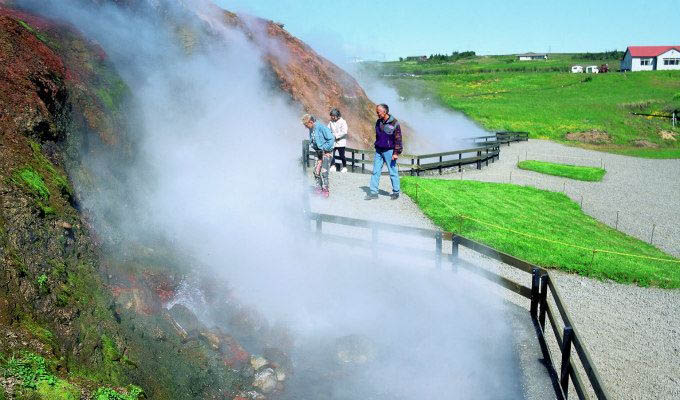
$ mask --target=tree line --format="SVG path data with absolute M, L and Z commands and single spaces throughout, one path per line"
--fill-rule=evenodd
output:
M 399 57 L 399 61 L 421 61 L 444 62 L 452 62 L 461 59 L 474 57 L 477 54 L 473 51 L 465 51 L 461 52 L 453 51 L 450 55 L 442 54 L 432 54 L 429 56 L 417 56 Z

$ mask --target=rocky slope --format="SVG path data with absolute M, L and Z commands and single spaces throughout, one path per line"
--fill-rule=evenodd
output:
M 82 192 L 97 191 L 109 194 L 113 201 L 125 202 L 125 195 L 116 190 L 125 177 L 91 169 L 79 159 L 84 153 L 103 152 L 122 162 L 134 158 L 134 140 L 127 124 L 134 116 L 130 101 L 131 93 L 101 48 L 74 29 L 16 8 L 6 1 L 0 3 L 0 214 L 0 398 L 72 399 L 87 398 L 108 399 L 236 399 L 272 397 L 282 390 L 291 367 L 287 352 L 292 342 L 285 331 L 269 327 L 256 311 L 241 306 L 226 287 L 204 277 L 194 261 L 174 252 L 171 245 L 158 238 L 127 245 L 124 251 L 110 246 L 109 231 L 93 228 L 93 217 L 79 204 Z M 373 106 L 350 76 L 314 53 L 274 23 L 258 20 L 268 34 L 279 38 L 291 50 L 291 58 L 284 63 L 275 53 L 266 53 L 277 85 L 310 112 L 325 116 L 330 107 L 342 107 L 351 125 L 370 127 L 354 138 L 352 145 L 366 145 L 369 141 Z M 208 329 L 191 310 L 173 301 L 188 282 L 202 288 L 215 327 Z M 235 15 L 226 13 L 225 18 L 257 39 L 252 25 L 243 24 Z M 80 185 L 77 192 L 71 182 L 76 178 Z
M 289 94 L 293 100 L 302 104 L 306 111 L 327 121 L 329 110 L 335 107 L 341 110 L 351 130 L 351 135 L 348 140 L 348 146 L 356 148 L 371 148 L 374 138 L 375 104 L 371 102 L 353 77 L 315 52 L 306 44 L 288 33 L 280 24 L 260 19 L 249 19 L 249 23 L 245 24 L 242 18 L 228 11 L 224 13 L 225 19 L 230 25 L 239 27 L 266 51 L 266 58 L 278 81 L 280 89 Z M 272 46 L 272 42 L 278 45 Z

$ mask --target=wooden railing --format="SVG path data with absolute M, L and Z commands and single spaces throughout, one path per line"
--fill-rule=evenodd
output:
M 550 376 L 557 399 L 567 399 L 569 394 L 569 381 L 573 384 L 574 390 L 579 399 L 591 398 L 586 383 L 598 399 L 610 399 L 588 351 L 569 314 L 549 271 L 459 235 L 449 232 L 390 224 L 332 215 L 307 212 L 308 218 L 315 222 L 315 233 L 317 240 L 338 242 L 371 249 L 375 260 L 381 245 L 378 239 L 381 231 L 434 239 L 434 251 L 400 246 L 390 246 L 389 252 L 403 252 L 410 255 L 420 255 L 433 258 L 436 267 L 441 268 L 444 261 L 448 260 L 451 269 L 456 272 L 458 268 L 463 268 L 522 296 L 529 300 L 529 311 Z M 462 246 L 530 274 L 530 285 L 511 280 L 488 270 L 463 261 L 458 256 L 460 246 Z M 336 224 L 368 229 L 371 231 L 371 240 L 364 240 L 353 237 L 323 233 L 323 223 Z M 559 374 L 555 367 L 545 335 L 546 315 L 554 333 L 561 360 Z M 450 240 L 452 250 L 450 254 L 443 253 L 443 243 Z M 581 375 L 573 362 L 579 362 L 586 375 L 586 380 Z M 577 357 L 573 357 L 572 346 L 576 351 Z M 549 299 L 553 301 L 557 309 L 553 308 Z M 563 326 L 561 333 L 557 322 Z
M 442 174 L 444 168 L 458 167 L 458 171 L 462 170 L 462 165 L 476 164 L 477 169 L 481 169 L 483 164 L 487 165 L 499 158 L 501 144 L 528 140 L 528 132 L 500 132 L 495 135 L 471 138 L 475 146 L 465 149 L 437 153 L 413 155 L 409 154 L 402 154 L 397 163 L 401 174 L 420 175 L 422 171 L 435 170 Z M 349 154 L 348 165 L 352 172 L 372 172 L 373 157 L 375 154 L 375 150 L 365 150 L 350 148 L 346 148 L 345 155 Z M 302 144 L 302 151 L 303 169 L 309 168 L 310 160 L 315 160 L 315 155 L 309 150 L 309 140 L 304 140 Z M 367 163 L 370 168 L 365 168 Z

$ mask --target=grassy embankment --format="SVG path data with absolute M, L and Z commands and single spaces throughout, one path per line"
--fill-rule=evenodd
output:
M 677 260 L 649 244 L 615 230 L 584 214 L 578 205 L 563 194 L 527 187 L 505 184 L 403 177 L 402 188 L 436 224 L 446 231 L 454 232 L 540 266 L 559 269 L 601 279 L 610 279 L 623 283 L 636 283 L 642 286 L 656 286 L 668 288 L 680 288 L 680 263 L 645 259 L 593 251 L 605 250 L 650 257 Z
M 667 114 L 674 109 L 680 109 L 680 71 L 653 71 L 649 72 L 593 74 L 573 74 L 568 72 L 571 65 L 598 65 L 605 63 L 617 70 L 619 60 L 582 60 L 569 55 L 551 55 L 551 61 L 518 61 L 512 56 L 483 56 L 460 60 L 452 63 L 410 62 L 396 62 L 382 63 L 379 68 L 404 97 L 434 97 L 447 106 L 463 112 L 489 130 L 528 131 L 531 138 L 549 139 L 604 151 L 650 158 L 680 158 L 680 127 L 672 127 L 669 119 L 637 116 L 630 113 Z M 567 140 L 566 133 L 600 131 L 594 143 Z
M 607 171 L 602 168 L 579 166 L 532 160 L 526 160 L 518 163 L 517 165 L 519 169 L 529 170 L 545 174 L 584 181 L 601 181 Z

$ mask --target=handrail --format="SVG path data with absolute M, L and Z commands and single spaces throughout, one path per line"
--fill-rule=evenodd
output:
M 439 173 L 443 174 L 443 168 L 458 167 L 460 172 L 463 165 L 476 163 L 477 169 L 481 169 L 484 162 L 488 167 L 489 161 L 493 162 L 500 157 L 500 145 L 504 143 L 509 146 L 511 142 L 528 140 L 528 132 L 499 132 L 492 136 L 483 136 L 471 139 L 478 140 L 484 139 L 485 141 L 475 142 L 476 147 L 436 153 L 418 154 L 401 154 L 400 159 L 405 160 L 410 160 L 410 164 L 398 163 L 405 168 L 401 171 L 413 175 L 419 175 L 423 171 L 438 169 Z M 362 172 L 366 172 L 365 164 L 369 164 L 373 161 L 364 156 L 374 154 L 374 150 L 357 149 L 346 147 L 345 154 L 349 153 L 348 166 L 353 173 L 356 168 L 360 168 Z M 309 167 L 309 161 L 311 154 L 309 150 L 309 140 L 303 140 L 302 147 L 303 170 Z M 439 161 L 424 163 L 420 161 L 439 157 Z M 463 154 L 476 153 L 476 156 L 463 158 Z M 458 159 L 443 160 L 445 157 L 449 157 L 458 155 Z M 496 139 L 492 141 L 485 140 L 491 138 Z M 361 154 L 361 158 L 356 157 Z
M 357 243 L 373 248 L 374 256 L 378 246 L 378 231 L 386 231 L 435 239 L 435 252 L 419 249 L 402 249 L 411 254 L 435 255 L 435 265 L 440 268 L 443 256 L 442 240 L 451 240 L 452 249 L 449 260 L 454 271 L 460 266 L 530 300 L 530 314 L 558 399 L 568 399 L 568 384 L 571 380 L 579 400 L 588 398 L 583 379 L 574 365 L 571 355 L 571 346 L 573 345 L 592 389 L 598 399 L 602 400 L 611 398 L 607 392 L 581 336 L 561 299 L 560 293 L 549 271 L 513 256 L 498 251 L 488 246 L 451 232 L 372 221 L 335 215 L 307 212 L 308 219 L 316 222 L 317 238 L 345 242 L 349 244 Z M 532 286 L 526 286 L 486 269 L 464 262 L 458 258 L 459 245 L 532 275 Z M 322 230 L 323 222 L 371 229 L 372 243 L 361 239 L 324 234 Z M 546 316 L 557 341 L 562 356 L 559 376 L 556 370 L 544 335 L 546 324 Z M 548 291 L 557 306 L 557 315 L 547 300 Z M 560 334 L 555 318 L 559 315 L 565 330 Z

